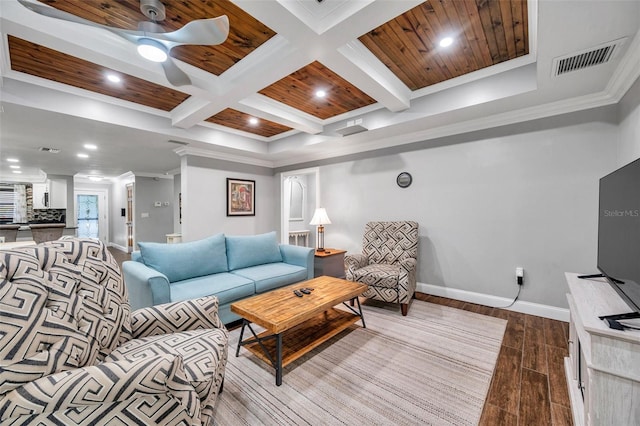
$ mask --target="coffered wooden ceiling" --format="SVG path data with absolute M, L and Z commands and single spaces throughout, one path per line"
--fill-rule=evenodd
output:
M 410 90 L 414 91 L 527 54 L 529 44 L 526 0 L 430 0 L 359 36 L 358 40 Z M 121 88 L 108 86 L 102 77 L 107 68 L 25 40 L 9 36 L 10 69 L 165 111 L 174 110 L 190 96 L 172 88 L 125 75 Z M 234 72 L 235 67 L 277 34 L 229 0 L 165 1 L 167 17 L 161 24 L 166 31 L 177 30 L 192 20 L 228 15 L 230 23 L 229 38 L 219 46 L 178 46 L 170 54 L 178 60 L 217 76 Z M 356 112 L 361 108 L 375 104 L 379 101 L 360 88 L 358 81 L 349 81 L 317 60 L 311 59 L 306 65 L 256 90 L 253 96 L 263 96 L 278 104 L 307 114 L 319 123 Z M 146 20 L 139 9 L 139 0 L 46 0 L 46 4 L 100 24 L 136 30 L 138 22 Z M 219 111 L 202 120 L 267 140 L 292 130 L 290 121 L 278 119 L 266 110 L 256 126 L 246 124 L 252 115 L 260 116 L 260 111 L 243 109 L 236 101 L 224 106 L 224 97 L 214 99 Z M 454 37 L 452 49 L 443 49 L 437 45 L 443 36 Z M 322 100 L 313 96 L 316 89 L 324 89 L 328 94 Z

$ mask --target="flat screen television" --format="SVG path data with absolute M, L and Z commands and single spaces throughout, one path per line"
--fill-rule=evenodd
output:
M 625 301 L 634 313 L 640 313 L 640 158 L 601 178 L 599 184 L 599 210 L 597 267 L 610 284 Z

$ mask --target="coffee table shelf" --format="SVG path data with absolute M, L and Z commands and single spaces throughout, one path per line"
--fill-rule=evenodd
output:
M 284 367 L 338 334 L 360 320 L 359 316 L 347 311 L 332 308 L 324 313 L 321 313 L 299 325 L 282 333 L 283 342 L 282 345 L 282 366 Z M 244 346 L 257 357 L 267 363 L 271 362 L 257 342 Z M 263 342 L 272 358 L 276 359 L 276 343 L 274 338 Z M 271 335 L 267 330 L 257 335 L 261 338 Z

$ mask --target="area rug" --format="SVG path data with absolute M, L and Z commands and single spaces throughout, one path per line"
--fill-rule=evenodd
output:
M 234 356 L 240 329 L 232 330 L 223 392 L 218 399 L 215 423 L 220 425 L 478 425 L 490 383 L 506 325 L 504 320 L 461 310 L 414 300 L 406 317 L 402 317 L 397 307 L 363 306 L 367 329 L 357 326 L 340 334 L 284 368 L 282 386 L 275 386 L 274 369 L 241 347 L 239 358 Z

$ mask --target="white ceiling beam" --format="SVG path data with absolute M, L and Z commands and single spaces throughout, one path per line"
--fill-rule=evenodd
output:
M 329 53 L 320 58 L 321 62 L 349 82 L 358 81 L 357 87 L 379 102 L 392 112 L 402 111 L 410 107 L 411 90 L 358 40 L 353 40 L 337 50 Z
M 239 111 L 282 124 L 307 133 L 314 134 L 320 133 L 324 130 L 321 120 L 311 115 L 303 113 L 300 111 L 266 96 L 256 93 L 240 101 L 237 107 Z

